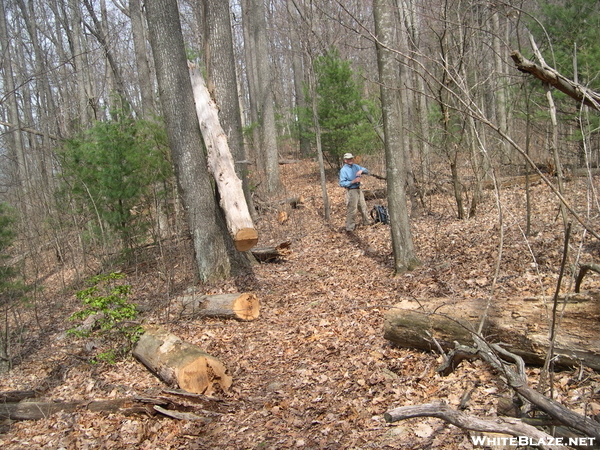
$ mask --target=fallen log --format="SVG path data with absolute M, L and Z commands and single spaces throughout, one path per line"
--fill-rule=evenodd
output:
M 219 360 L 192 344 L 183 341 L 163 328 L 156 326 L 148 326 L 142 334 L 133 351 L 134 356 L 139 360 L 153 373 L 170 387 L 182 389 L 192 393 L 211 395 L 217 385 L 226 393 L 232 383 L 232 377 L 227 374 L 227 369 Z
M 379 189 L 363 189 L 363 193 L 365 198 L 365 200 L 384 199 L 387 197 L 387 189 L 383 188 Z
M 225 215 L 227 226 L 233 238 L 237 251 L 247 251 L 256 245 L 258 241 L 258 234 L 253 223 L 242 187 L 242 182 L 236 174 L 234 161 L 230 151 L 226 135 L 220 124 L 218 117 L 218 108 L 211 98 L 203 79 L 198 66 L 190 65 L 190 74 L 198 118 L 202 134 L 207 150 L 207 159 L 209 168 L 215 180 L 219 194 L 221 207 Z
M 12 391 L 6 391 L 0 392 L 0 403 L 16 403 L 21 401 L 25 399 L 34 398 L 38 396 L 38 391 L 34 390 L 14 390 Z
M 485 308 L 485 300 L 473 300 L 450 304 L 438 299 L 427 299 L 419 302 L 406 300 L 386 312 L 384 324 L 384 338 L 398 346 L 429 351 L 439 351 L 438 346 L 444 351 L 452 350 L 455 342 L 468 346 L 472 341 L 471 332 L 477 329 Z M 542 298 L 522 298 L 497 301 L 491 307 L 481 334 L 493 342 L 502 342 L 506 348 L 524 359 L 527 364 L 543 365 L 550 343 L 551 306 Z M 600 342 L 598 338 L 597 325 L 600 318 L 600 291 L 587 291 L 569 295 L 559 327 L 554 348 L 555 367 L 562 368 L 583 365 L 600 371 Z M 427 310 L 422 307 L 427 304 Z
M 251 251 L 252 255 L 260 262 L 271 262 L 279 260 L 284 257 L 290 255 L 292 252 L 290 248 L 291 246 L 291 241 L 287 241 L 282 243 L 275 247 L 256 248 Z
M 181 317 L 195 318 L 196 317 L 210 317 L 231 318 L 243 321 L 249 321 L 257 319 L 260 311 L 258 298 L 252 293 L 231 293 L 227 294 L 205 295 L 199 294 L 185 295 L 174 299 Z
M 38 420 L 46 418 L 58 412 L 69 412 L 82 411 L 114 413 L 119 412 L 127 415 L 143 413 L 148 413 L 150 409 L 144 404 L 147 402 L 141 402 L 133 398 L 128 398 L 124 399 L 120 399 L 93 401 L 61 402 L 35 402 L 5 403 L 0 404 L 0 419 L 21 420 Z

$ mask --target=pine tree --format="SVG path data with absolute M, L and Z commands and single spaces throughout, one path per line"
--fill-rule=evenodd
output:
M 339 165 L 341 161 L 341 156 L 346 152 L 369 153 L 380 144 L 373 128 L 368 121 L 363 108 L 367 103 L 361 95 L 361 87 L 348 61 L 341 59 L 337 50 L 333 49 L 315 60 L 315 70 L 317 78 L 316 92 L 318 97 L 318 117 L 321 130 L 321 139 L 323 151 Z M 312 112 L 306 112 L 303 117 L 312 117 Z
M 97 224 L 99 229 L 105 225 L 119 236 L 125 249 L 129 250 L 133 248 L 136 242 L 136 238 L 143 235 L 150 223 L 148 215 L 140 213 L 147 207 L 153 186 L 168 179 L 171 175 L 166 136 L 164 128 L 153 122 L 138 120 L 124 114 L 115 114 L 113 121 L 96 123 L 94 127 L 67 142 L 62 149 L 61 156 L 64 186 L 63 193 L 68 192 L 88 211 L 90 216 L 103 223 Z

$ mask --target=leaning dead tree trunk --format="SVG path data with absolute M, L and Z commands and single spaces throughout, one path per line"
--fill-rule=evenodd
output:
M 225 393 L 232 384 L 232 377 L 227 374 L 227 369 L 219 360 L 192 344 L 183 341 L 163 328 L 155 326 L 149 326 L 145 330 L 133 351 L 134 356 L 139 360 L 153 373 L 170 387 L 178 387 L 189 392 L 199 394 L 211 394 L 217 384 Z
M 384 327 L 384 338 L 401 347 L 419 349 L 428 351 L 449 350 L 453 348 L 455 342 L 468 346 L 472 341 L 471 332 L 477 329 L 478 319 L 483 313 L 485 306 L 475 300 L 439 307 L 433 312 L 426 311 L 420 305 L 437 303 L 435 299 L 427 299 L 419 303 L 406 300 L 388 311 L 385 316 Z M 482 335 L 493 337 L 494 342 L 501 342 L 512 352 L 520 356 L 529 364 L 543 365 L 550 343 L 550 316 L 552 308 L 542 298 L 527 298 L 525 299 L 504 299 L 493 305 L 488 312 L 488 319 Z M 560 302 L 567 301 L 554 347 L 555 367 L 578 366 L 582 364 L 595 370 L 600 370 L 600 343 L 597 338 L 597 315 L 594 311 L 600 299 L 600 291 L 589 291 L 570 295 L 566 300 L 563 296 Z
M 179 310 L 179 314 L 183 317 L 212 317 L 231 318 L 244 321 L 249 321 L 257 319 L 260 311 L 258 298 L 252 293 L 231 293 L 227 294 L 208 295 L 196 294 L 181 296 L 174 300 Z
M 224 212 L 228 228 L 233 237 L 237 251 L 246 251 L 255 246 L 258 241 L 258 234 L 254 226 L 247 204 L 242 187 L 242 182 L 235 173 L 234 161 L 229 149 L 227 137 L 219 122 L 217 106 L 211 98 L 197 66 L 190 66 L 190 73 L 197 114 L 207 153 L 208 165 L 217 185 L 220 198 L 220 205 Z

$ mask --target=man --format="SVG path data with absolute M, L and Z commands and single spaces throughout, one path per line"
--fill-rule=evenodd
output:
M 361 212 L 363 224 L 369 224 L 369 218 L 367 212 L 367 207 L 364 195 L 360 188 L 361 180 L 361 176 L 369 174 L 368 169 L 354 163 L 354 155 L 351 153 L 345 153 L 343 156 L 344 164 L 339 173 L 339 186 L 346 188 L 346 196 L 347 210 L 346 223 L 345 227 L 347 232 L 353 232 L 356 226 L 355 222 L 357 210 Z

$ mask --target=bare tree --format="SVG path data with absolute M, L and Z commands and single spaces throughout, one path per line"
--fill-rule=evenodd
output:
M 398 30 L 395 18 L 395 9 L 391 0 L 374 0 L 373 5 L 377 43 L 378 64 L 380 76 L 381 95 L 385 140 L 385 148 L 387 172 L 388 201 L 391 223 L 391 233 L 395 264 L 395 272 L 400 273 L 414 269 L 419 263 L 414 249 L 406 201 L 406 160 L 405 141 L 403 137 L 402 97 L 396 87 L 400 85 L 398 64 L 395 56 L 389 48 L 397 48 L 397 36 Z
M 256 111 L 255 115 L 259 129 L 260 142 L 255 142 L 255 149 L 259 145 L 257 152 L 261 154 L 258 158 L 260 168 L 265 178 L 264 192 L 269 196 L 278 192 L 282 188 L 279 172 L 279 158 L 277 144 L 277 135 L 275 125 L 275 116 L 271 74 L 266 31 L 264 0 L 248 0 L 243 3 L 244 17 L 244 27 L 248 30 L 247 36 L 250 40 L 246 43 L 250 48 L 252 53 L 250 57 L 252 61 L 245 60 L 252 67 L 250 83 L 254 85 L 251 91 L 255 95 L 250 98 L 252 106 Z
M 228 235 L 225 229 L 223 220 L 216 203 L 207 168 L 206 158 L 202 149 L 202 139 L 195 108 L 192 87 L 185 52 L 177 4 L 175 0 L 156 0 L 147 4 L 147 16 L 150 40 L 155 62 L 161 101 L 179 186 L 184 204 L 189 228 L 194 244 L 199 275 L 202 280 L 206 281 L 227 277 L 232 273 L 232 267 L 228 255 Z

